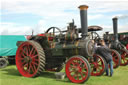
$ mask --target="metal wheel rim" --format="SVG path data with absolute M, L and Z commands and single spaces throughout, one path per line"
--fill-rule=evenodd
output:
M 91 70 L 92 68 L 91 75 L 94 76 L 101 76 L 99 75 L 103 74 L 105 68 L 105 64 L 103 59 L 98 55 L 94 54 L 93 58 L 94 56 L 96 59 L 97 60 L 91 63 Z M 96 70 L 96 71 L 95 72 L 95 70 Z M 98 70 L 99 70 L 99 71 L 98 72 Z
M 39 60 L 39 55 L 37 49 L 30 43 L 28 42 L 24 42 L 26 43 L 21 44 L 18 49 L 16 55 L 16 64 L 18 71 L 19 69 L 20 74 L 26 77 L 31 77 L 35 76 L 39 68 L 40 63 Z M 31 59 L 31 62 L 28 61 Z M 29 57 L 29 58 L 26 57 L 30 56 Z
M 81 58 L 77 57 L 74 57 L 70 59 L 69 60 L 66 64 L 66 73 L 68 78 L 74 83 L 82 83 L 87 79 L 88 73 L 88 67 L 85 61 Z M 74 75 L 73 73 L 74 71 Z M 76 69 L 78 70 L 75 70 Z

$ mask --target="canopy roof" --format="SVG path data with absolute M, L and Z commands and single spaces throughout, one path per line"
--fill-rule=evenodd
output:
M 102 27 L 98 26 L 89 26 L 88 29 L 88 31 L 99 31 L 103 29 Z
M 17 46 L 16 45 L 17 41 L 26 41 L 26 40 L 25 36 L 21 35 L 0 35 L 0 56 L 11 56 L 16 55 Z

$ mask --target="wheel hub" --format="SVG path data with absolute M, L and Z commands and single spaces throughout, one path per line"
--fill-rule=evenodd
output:
M 32 58 L 30 56 L 26 56 L 24 59 L 24 61 L 28 63 L 28 62 L 32 62 Z

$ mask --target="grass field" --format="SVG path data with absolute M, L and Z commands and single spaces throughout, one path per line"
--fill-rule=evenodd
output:
M 67 79 L 69 78 L 65 78 L 65 79 L 60 81 L 55 79 L 54 73 L 52 72 L 43 72 L 39 77 L 35 78 L 26 78 L 20 75 L 17 69 L 16 70 L 16 66 L 9 66 L 3 69 L 0 69 L 0 85 L 76 85 L 73 83 L 72 83 Z M 116 69 L 114 69 L 114 73 L 113 77 L 109 77 L 102 75 L 104 76 L 99 76 L 97 77 L 91 76 L 88 81 L 83 84 L 86 85 L 84 84 L 89 85 L 128 85 L 128 66 L 122 66 L 124 67 L 120 67 Z M 77 85 L 84 85 L 82 84 L 76 84 Z

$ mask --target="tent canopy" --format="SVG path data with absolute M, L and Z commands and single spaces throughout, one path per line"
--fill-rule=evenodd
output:
M 0 56 L 11 56 L 16 55 L 17 46 L 16 45 L 17 41 L 26 41 L 26 40 L 25 36 L 21 35 L 0 35 Z

